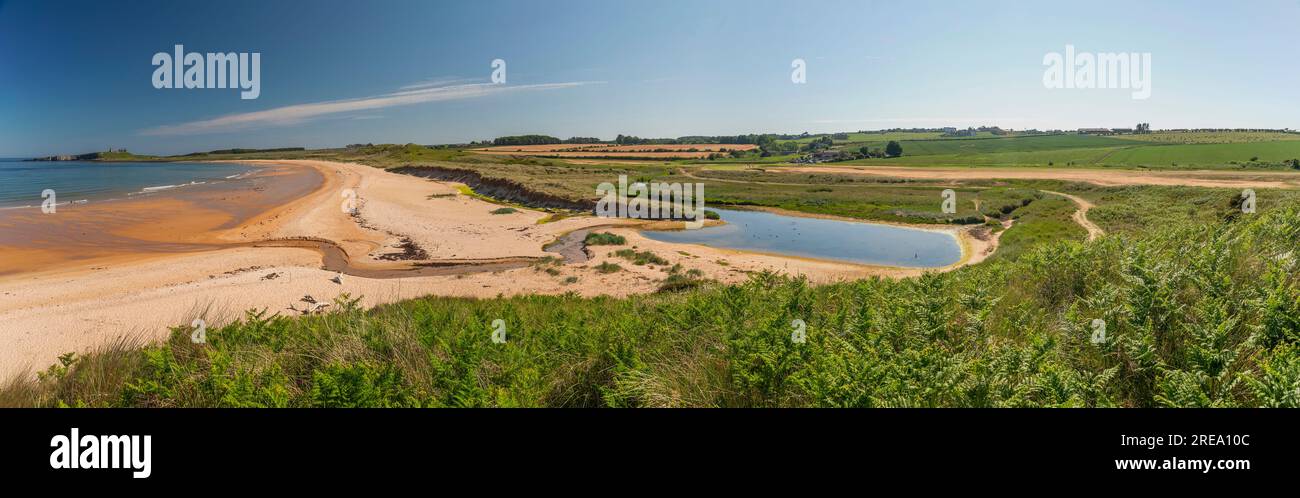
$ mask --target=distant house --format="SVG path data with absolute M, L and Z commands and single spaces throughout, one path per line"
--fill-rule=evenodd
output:
M 846 160 L 852 158 L 852 155 L 836 150 L 821 150 L 802 156 L 791 161 L 794 163 L 813 164 Z
M 1094 135 L 1109 135 L 1113 134 L 1112 130 L 1107 128 L 1081 128 L 1077 130 L 1079 134 Z
M 969 128 L 961 130 L 954 129 L 950 132 L 946 132 L 944 136 L 953 137 L 972 137 L 977 135 L 978 131 L 973 128 Z

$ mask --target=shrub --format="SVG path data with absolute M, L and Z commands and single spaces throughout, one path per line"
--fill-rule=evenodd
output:
M 588 233 L 584 240 L 584 243 L 589 246 L 610 245 L 624 245 L 626 241 L 625 237 L 605 232 L 593 233 Z
M 694 289 L 704 284 L 707 281 L 690 275 L 686 275 L 679 273 L 672 273 L 659 285 L 658 292 L 679 292 Z
M 633 249 L 622 249 L 614 253 L 615 256 L 621 257 L 630 261 L 634 264 L 640 266 L 649 264 L 658 265 L 667 265 L 668 261 L 649 251 L 636 251 Z
M 595 268 L 599 273 L 606 274 L 613 273 L 623 270 L 618 264 L 606 261 L 596 266 Z

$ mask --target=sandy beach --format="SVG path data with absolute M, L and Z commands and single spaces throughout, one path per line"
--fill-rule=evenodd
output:
M 539 224 L 548 213 L 524 209 L 508 214 L 490 213 L 501 206 L 460 194 L 457 185 L 397 174 L 364 165 L 315 161 L 247 161 L 266 170 L 241 190 L 179 192 L 155 198 L 79 207 L 32 226 L 32 220 L 7 219 L 9 239 L 1 243 L 0 304 L 0 377 L 44 369 L 65 352 L 83 351 L 127 335 L 153 341 L 167 337 L 170 328 L 201 318 L 214 328 L 256 309 L 291 316 L 313 311 L 341 296 L 359 297 L 366 306 L 429 295 L 488 297 L 529 293 L 565 293 L 621 296 L 654 291 L 667 275 L 666 266 L 637 266 L 610 255 L 614 248 L 593 246 L 589 262 L 548 266 L 549 273 L 534 262 L 558 255 L 542 248 L 567 233 L 594 226 L 619 225 L 600 229 L 627 237 L 628 246 L 651 251 L 685 270 L 699 269 L 705 277 L 724 282 L 743 281 L 750 273 L 764 270 L 806 276 L 819 283 L 878 276 L 897 278 L 918 275 L 924 270 L 859 265 L 654 241 L 640 235 L 633 221 L 580 216 Z M 956 266 L 980 262 L 996 249 L 997 237 L 972 237 L 964 230 L 946 229 L 962 242 L 964 257 Z M 46 235 L 37 241 L 21 238 L 22 229 L 63 234 L 61 243 Z M 606 260 L 621 264 L 623 271 L 604 275 L 593 268 Z M 412 261 L 408 245 L 423 251 Z

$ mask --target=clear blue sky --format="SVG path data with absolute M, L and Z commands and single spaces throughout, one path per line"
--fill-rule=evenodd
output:
M 251 2 L 85 2 L 0 0 L 0 157 L 89 152 L 112 146 L 142 153 L 169 154 L 230 147 L 337 146 L 358 142 L 451 143 L 526 133 L 610 138 L 619 133 L 654 137 L 769 132 L 819 132 L 900 127 L 994 125 L 1010 128 L 1122 127 L 1148 121 L 1155 127 L 1300 127 L 1300 1 L 1233 2 L 825 1 L 569 1 Z M 156 90 L 151 84 L 151 57 L 179 43 L 198 52 L 261 52 L 261 98 L 242 101 L 234 90 Z M 1042 84 L 1044 54 L 1063 51 L 1066 43 L 1088 52 L 1151 52 L 1152 97 L 1134 101 L 1127 90 L 1050 90 Z M 495 58 L 508 61 L 508 89 L 471 97 L 455 89 L 488 81 Z M 341 101 L 362 102 L 358 109 L 285 118 L 286 108 Z M 790 63 L 796 57 L 808 61 L 807 85 L 791 84 Z M 429 98 L 388 104 L 384 98 L 413 88 Z

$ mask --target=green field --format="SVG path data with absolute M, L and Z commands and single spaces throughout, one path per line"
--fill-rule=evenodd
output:
M 996 138 L 917 140 L 901 142 L 906 155 L 975 155 L 1013 152 L 1024 153 L 1065 149 L 1098 148 L 1124 146 L 1133 144 L 1116 138 L 1071 134 L 1067 135 L 1050 135 Z
M 1256 133 L 1205 133 L 1099 136 L 1073 134 L 1021 136 L 984 138 L 905 139 L 900 142 L 905 154 L 901 157 L 850 161 L 844 164 L 972 166 L 1050 166 L 1104 167 L 1166 169 L 1293 169 L 1292 165 L 1283 162 L 1300 158 L 1300 135 L 1262 132 Z M 885 141 L 843 146 L 848 151 L 864 145 L 874 148 L 883 148 Z
M 1123 139 L 1150 142 L 1181 144 L 1228 143 L 1245 143 L 1296 140 L 1300 140 L 1300 133 L 1260 132 L 1234 132 L 1230 131 L 1220 132 L 1157 132 L 1142 134 L 1125 135 L 1118 137 Z
M 1220 167 L 1246 164 L 1257 158 L 1258 163 L 1278 163 L 1300 157 L 1300 141 L 1294 140 L 1281 141 L 1250 143 L 1164 145 L 1154 145 L 1121 149 L 1102 161 L 1110 164 L 1153 167 L 1190 165 L 1209 167 Z

